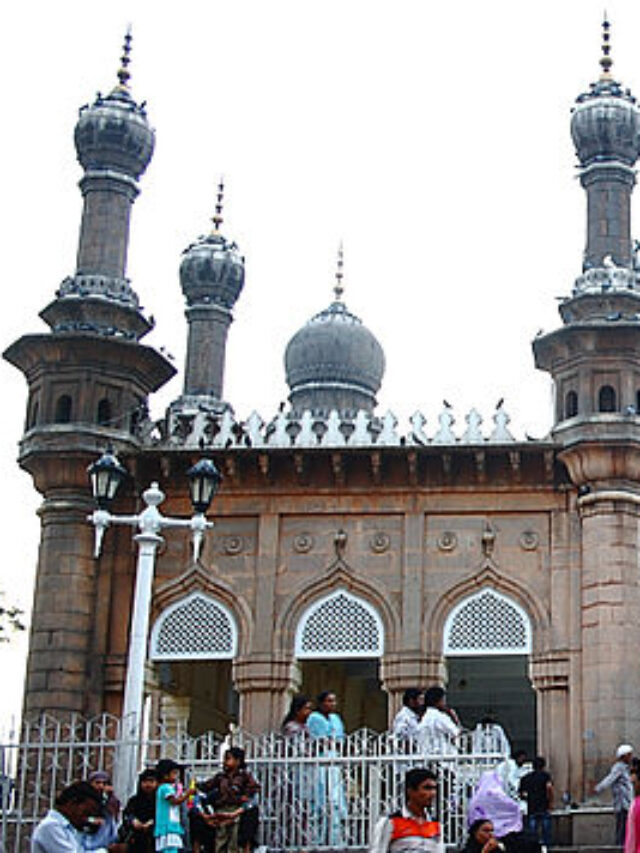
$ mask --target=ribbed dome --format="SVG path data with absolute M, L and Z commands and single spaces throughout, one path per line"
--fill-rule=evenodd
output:
M 286 349 L 285 356 L 286 380 L 290 389 L 290 401 L 295 410 L 305 409 L 329 411 L 333 409 L 342 410 L 373 409 L 376 403 L 375 396 L 380 387 L 385 367 L 384 353 L 375 336 L 363 325 L 361 320 L 349 311 L 341 300 L 336 300 L 326 309 L 316 315 L 292 337 Z
M 640 153 L 640 113 L 635 98 L 616 81 L 604 79 L 591 85 L 590 91 L 582 94 L 577 98 L 571 121 L 571 133 L 581 165 L 585 167 L 597 162 L 610 161 L 618 161 L 630 166 L 634 164 Z
M 188 305 L 213 303 L 227 309 L 232 309 L 243 288 L 245 275 L 244 260 L 235 242 L 229 242 L 220 234 L 215 232 L 201 238 L 186 249 L 180 267 L 180 282 Z

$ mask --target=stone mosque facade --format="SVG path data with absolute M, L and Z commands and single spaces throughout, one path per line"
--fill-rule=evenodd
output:
M 76 267 L 40 315 L 50 329 L 21 337 L 3 354 L 28 380 L 28 403 L 18 459 L 42 497 L 40 547 L 24 701 L 24 714 L 121 711 L 136 558 L 130 528 L 111 527 L 100 557 L 94 560 L 87 468 L 109 444 L 132 475 L 115 499 L 115 513 L 139 511 L 141 492 L 154 480 L 167 492 L 163 513 L 187 518 L 192 513 L 184 473 L 199 457 L 212 457 L 225 479 L 211 511 L 216 525 L 194 563 L 187 532 L 169 531 L 155 567 L 145 692 L 153 713 L 184 720 L 193 734 L 225 730 L 231 720 L 256 733 L 277 727 L 293 691 L 336 690 L 348 728 L 385 729 L 407 686 L 447 683 L 451 703 L 469 728 L 487 712 L 497 716 L 517 746 L 546 755 L 558 789 L 580 798 L 607 765 L 619 741 L 640 742 L 640 661 L 637 628 L 640 618 L 640 275 L 630 234 L 630 202 L 640 144 L 640 108 L 612 74 L 606 23 L 600 78 L 575 103 L 570 122 L 587 202 L 587 237 L 581 275 L 566 286 L 558 329 L 533 340 L 534 366 L 551 374 L 555 388 L 553 428 L 544 440 L 515 440 L 501 405 L 487 430 L 474 410 L 467 415 L 465 432 L 453 432 L 451 411 L 443 410 L 436 431 L 427 434 L 423 417 L 416 413 L 405 430 L 375 406 L 386 363 L 381 345 L 343 299 L 340 263 L 333 300 L 292 337 L 284 353 L 290 400 L 274 417 L 239 420 L 223 391 L 226 337 L 244 282 L 244 259 L 215 216 L 213 231 L 186 248 L 179 268 L 189 337 L 183 391 L 160 422 L 150 420 L 147 400 L 176 372 L 170 361 L 142 341 L 151 326 L 126 275 L 129 220 L 141 177 L 152 157 L 155 134 L 129 86 L 127 41 L 116 88 L 81 110 L 75 130 L 83 208 Z

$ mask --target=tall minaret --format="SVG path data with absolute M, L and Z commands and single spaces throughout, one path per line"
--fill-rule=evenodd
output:
M 574 718 L 571 745 L 540 743 L 542 751 L 570 755 L 577 777 L 584 776 L 584 788 L 573 795 L 591 794 L 593 783 L 607 769 L 618 743 L 634 740 L 640 728 L 640 668 L 638 664 L 637 624 L 640 613 L 640 576 L 638 572 L 638 545 L 640 532 L 640 278 L 631 247 L 629 212 L 635 164 L 640 152 L 640 113 L 634 97 L 611 76 L 610 25 L 605 19 L 600 79 L 577 99 L 570 126 L 579 161 L 581 182 L 587 193 L 587 242 L 582 274 L 576 279 L 571 296 L 561 302 L 562 328 L 534 339 L 535 366 L 552 374 L 555 388 L 555 423 L 552 433 L 576 491 L 568 499 L 575 501 L 580 520 L 580 541 L 575 544 L 576 571 L 568 582 L 576 608 L 573 626 L 557 623 L 556 643 L 565 640 L 569 665 L 566 674 L 573 705 L 582 713 Z M 559 691 L 552 702 L 557 714 L 570 714 Z M 547 719 L 543 737 L 553 738 L 554 725 Z
M 176 370 L 156 351 L 138 342 L 152 325 L 141 313 L 137 297 L 125 275 L 131 206 L 138 192 L 137 181 L 150 161 L 155 137 L 142 106 L 133 101 L 129 88 L 130 37 L 127 33 L 116 87 L 106 96 L 98 95 L 92 106 L 81 108 L 75 131 L 77 157 L 85 172 L 79 184 L 84 198 L 76 271 L 61 284 L 54 300 L 41 313 L 51 332 L 24 336 L 9 347 L 3 356 L 25 374 L 29 389 L 25 433 L 20 443 L 19 464 L 31 474 L 43 500 L 40 512 L 41 534 L 24 707 L 27 716 L 42 709 L 94 713 L 107 707 L 104 699 L 105 681 L 112 679 L 117 694 L 123 662 L 114 660 L 115 680 L 107 672 L 105 656 L 107 627 L 96 618 L 97 568 L 92 556 L 92 531 L 86 517 L 93 507 L 85 469 L 109 443 L 121 454 L 132 456 L 141 448 L 140 424 L 145 418 L 148 394 L 162 386 Z M 109 597 L 110 572 L 108 551 L 103 557 L 101 595 Z
M 187 303 L 188 341 L 183 396 L 171 406 L 174 411 L 197 405 L 206 405 L 211 411 L 222 411 L 229 406 L 223 402 L 223 385 L 227 334 L 233 318 L 233 308 L 243 288 L 245 274 L 244 261 L 235 242 L 229 241 L 222 235 L 224 184 L 220 179 L 212 231 L 186 248 L 180 267 L 180 282 Z

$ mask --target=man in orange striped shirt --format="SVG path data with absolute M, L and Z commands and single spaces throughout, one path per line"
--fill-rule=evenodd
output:
M 440 823 L 432 817 L 430 810 L 435 802 L 437 791 L 437 783 L 435 773 L 426 768 L 415 768 L 408 771 L 405 776 L 405 804 L 400 812 L 380 819 L 375 827 L 369 853 L 440 853 L 443 849 Z

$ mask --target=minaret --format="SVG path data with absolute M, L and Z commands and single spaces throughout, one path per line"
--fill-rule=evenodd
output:
M 380 388 L 385 368 L 384 352 L 379 342 L 359 318 L 348 310 L 344 301 L 344 251 L 340 243 L 333 288 L 334 298 L 328 307 L 310 319 L 290 340 L 285 351 L 286 380 L 290 390 L 289 399 L 293 412 L 299 414 L 306 410 L 324 418 L 333 410 L 350 417 L 360 410 L 372 413 L 376 405 L 376 394 Z
M 25 335 L 9 347 L 3 356 L 23 372 L 30 387 L 25 432 L 20 444 L 19 464 L 31 474 L 43 500 L 39 513 L 42 524 L 24 707 L 27 716 L 43 709 L 73 712 L 102 711 L 105 662 L 100 651 L 106 640 L 98 635 L 100 620 L 95 618 L 97 567 L 91 555 L 92 530 L 86 518 L 93 507 L 85 469 L 110 442 L 123 455 L 134 455 L 141 447 L 140 428 L 146 417 L 148 395 L 162 386 L 176 370 L 156 351 L 138 342 L 153 326 L 141 313 L 137 297 L 125 275 L 131 205 L 138 192 L 137 181 L 150 161 L 155 137 L 142 106 L 135 103 L 128 88 L 131 38 L 127 33 L 117 85 L 106 97 L 99 95 L 91 106 L 81 108 L 75 131 L 76 153 L 85 173 L 79 183 L 84 199 L 76 272 L 62 283 L 54 300 L 40 314 L 51 329 L 48 333 Z M 110 573 L 103 569 L 103 595 L 108 588 Z
M 561 449 L 558 458 L 565 464 L 576 490 L 573 495 L 580 518 L 580 543 L 576 542 L 582 569 L 570 582 L 581 607 L 576 627 L 567 629 L 567 652 L 570 660 L 569 689 L 575 695 L 571 705 L 581 708 L 581 718 L 574 721 L 575 737 L 569 747 L 577 776 L 583 771 L 585 795 L 591 793 L 594 781 L 606 771 L 617 744 L 636 737 L 640 726 L 640 674 L 636 626 L 640 612 L 640 587 L 637 558 L 640 535 L 640 356 L 640 279 L 631 248 L 629 213 L 631 192 L 635 182 L 633 169 L 640 152 L 640 113 L 634 97 L 611 76 L 610 25 L 605 19 L 600 79 L 577 99 L 570 126 L 579 161 L 581 182 L 587 193 L 587 242 L 582 274 L 576 279 L 571 296 L 560 303 L 563 327 L 534 339 L 535 366 L 552 374 L 555 390 L 555 424 L 551 433 Z M 547 725 L 548 737 L 553 738 L 553 725 Z M 568 745 L 556 744 L 556 755 Z M 583 769 L 577 764 L 581 746 Z M 553 751 L 543 742 L 542 750 Z
M 218 186 L 215 213 L 212 219 L 214 229 L 186 249 L 180 267 L 180 282 L 187 303 L 188 341 L 183 396 L 172 404 L 172 412 L 195 406 L 206 406 L 212 411 L 218 412 L 230 407 L 222 399 L 227 335 L 233 316 L 233 308 L 244 286 L 244 259 L 240 254 L 236 243 L 227 240 L 220 231 L 223 221 L 224 184 L 221 178 Z

